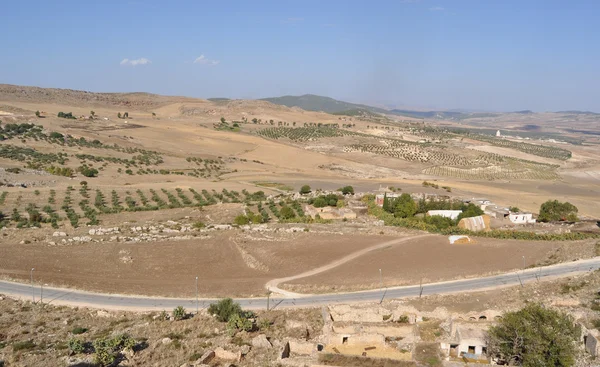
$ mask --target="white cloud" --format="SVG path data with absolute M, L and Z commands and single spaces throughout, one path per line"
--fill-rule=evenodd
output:
M 196 64 L 210 65 L 211 66 L 217 65 L 221 62 L 218 60 L 212 60 L 207 58 L 203 55 L 201 55 L 195 59 L 193 63 Z
M 445 10 L 444 8 L 439 6 L 437 6 L 429 8 L 430 11 L 441 11 Z
M 120 62 L 120 65 L 124 65 L 133 66 L 150 64 L 152 62 L 151 61 L 145 58 L 141 58 L 133 60 L 130 60 L 126 58 Z

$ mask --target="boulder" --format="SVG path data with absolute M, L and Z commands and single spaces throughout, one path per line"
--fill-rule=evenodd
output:
M 253 338 L 251 342 L 253 348 L 263 348 L 267 349 L 272 347 L 272 345 L 269 340 L 268 340 L 264 334 L 262 334 Z
M 167 337 L 166 337 L 162 339 L 161 342 L 164 345 L 170 344 L 172 343 L 172 339 Z
M 196 364 L 208 364 L 215 356 L 215 352 L 211 350 L 207 350 L 195 363 Z
M 234 352 L 228 351 L 222 348 L 223 347 L 219 347 L 215 349 L 215 357 L 221 360 L 226 361 L 240 361 L 241 359 L 241 352 Z

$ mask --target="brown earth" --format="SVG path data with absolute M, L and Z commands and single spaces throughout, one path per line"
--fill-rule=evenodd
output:
M 381 279 L 384 287 L 407 285 L 473 277 L 521 269 L 526 267 L 595 256 L 595 241 L 584 241 L 565 244 L 561 243 L 489 239 L 485 238 L 475 238 L 476 243 L 451 245 L 445 236 L 435 236 L 407 242 L 372 252 L 331 270 L 309 277 L 294 280 L 281 285 L 280 288 L 299 293 L 324 293 L 379 288 Z M 383 277 L 380 279 L 379 269 Z

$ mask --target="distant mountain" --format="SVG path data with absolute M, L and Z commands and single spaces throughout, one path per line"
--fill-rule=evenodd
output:
M 346 102 L 341 101 L 328 97 L 319 96 L 310 94 L 298 96 L 286 96 L 260 99 L 272 103 L 289 107 L 297 107 L 309 111 L 320 111 L 330 113 L 341 113 L 346 111 L 361 110 L 365 110 L 377 113 L 389 113 L 389 111 L 384 109 L 365 105 Z
M 229 98 L 209 98 L 206 100 L 213 102 L 218 102 L 231 101 L 231 99 Z
M 515 111 L 512 113 L 519 114 L 533 114 L 534 112 L 530 110 L 523 110 L 521 111 Z
M 579 114 L 596 115 L 600 115 L 600 113 L 593 112 L 589 111 L 571 110 L 567 110 L 565 111 L 556 111 L 556 113 L 571 114 Z

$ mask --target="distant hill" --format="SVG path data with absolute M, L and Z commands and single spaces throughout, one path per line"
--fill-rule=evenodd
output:
M 218 102 L 231 101 L 231 99 L 229 98 L 209 98 L 206 100 L 213 102 Z
M 534 112 L 530 110 L 523 110 L 521 111 L 515 111 L 512 113 L 519 114 L 533 114 Z
M 330 113 L 341 113 L 346 111 L 359 110 L 364 110 L 379 113 L 390 113 L 387 110 L 380 108 L 364 105 L 345 102 L 333 99 L 334 98 L 320 96 L 309 94 L 298 96 L 290 96 L 290 95 L 279 97 L 267 98 L 261 99 L 272 103 L 289 107 L 297 107 L 309 111 L 320 111 Z
M 396 115 L 416 118 L 427 119 L 459 120 L 462 120 L 472 118 L 481 118 L 497 116 L 498 114 L 493 113 L 471 112 L 445 111 L 425 111 L 403 110 L 395 109 L 388 112 Z
M 555 113 L 570 114 L 578 114 L 595 115 L 600 115 L 600 113 L 598 113 L 590 111 L 571 110 L 565 110 L 567 111 L 558 111 Z

